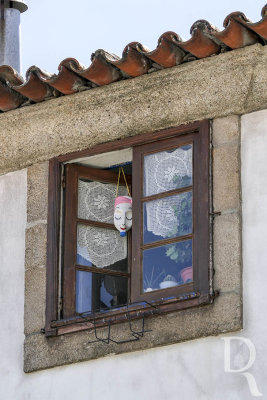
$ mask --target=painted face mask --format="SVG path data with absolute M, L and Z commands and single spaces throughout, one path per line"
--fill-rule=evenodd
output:
M 132 198 L 128 196 L 120 196 L 115 199 L 114 219 L 114 223 L 115 227 L 119 230 L 120 234 L 122 237 L 126 236 L 126 232 L 132 227 Z

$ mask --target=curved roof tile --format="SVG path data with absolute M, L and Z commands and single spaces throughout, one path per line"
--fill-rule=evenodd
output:
M 200 59 L 210 56 L 214 54 L 218 54 L 220 51 L 220 45 L 215 42 L 214 37 L 218 30 L 214 27 L 207 21 L 203 20 L 200 20 L 195 22 L 192 26 L 190 30 L 191 35 L 192 35 L 191 39 L 185 42 L 180 42 L 179 45 L 182 49 Z
M 145 56 L 149 58 L 151 61 L 164 68 L 166 68 L 181 64 L 183 60 L 185 53 L 176 45 L 183 40 L 175 33 L 169 31 L 160 36 L 157 48 L 153 51 L 145 53 Z
M 267 45 L 267 3 L 261 11 L 262 19 L 254 24 L 241 12 L 233 12 L 224 19 L 224 30 L 220 31 L 205 20 L 196 21 L 190 29 L 191 38 L 185 42 L 174 32 L 166 32 L 159 38 L 157 48 L 151 51 L 145 48 L 141 43 L 131 42 L 124 49 L 121 58 L 100 49 L 91 55 L 91 63 L 87 68 L 83 66 L 75 58 L 68 58 L 62 61 L 58 68 L 58 74 L 50 74 L 35 66 L 31 67 L 27 70 L 25 81 L 12 67 L 4 65 L 0 66 L 0 111 L 8 111 L 26 105 L 39 102 L 62 95 L 68 95 L 99 86 L 106 85 L 127 78 L 133 78 L 160 69 L 172 67 L 191 60 L 204 58 L 235 49 L 258 43 Z
M 73 58 L 69 58 L 62 61 L 61 65 L 64 65 L 77 74 L 85 79 L 98 86 L 106 85 L 110 83 L 114 82 L 122 78 L 122 74 L 119 69 L 118 69 L 111 64 L 110 63 L 111 60 L 119 60 L 119 57 L 109 54 L 103 50 L 98 50 L 92 54 L 91 58 L 92 64 L 87 68 L 83 67 L 77 60 Z

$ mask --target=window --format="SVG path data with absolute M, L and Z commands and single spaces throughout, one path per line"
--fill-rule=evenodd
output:
M 65 318 L 70 317 L 78 313 L 94 313 L 104 311 L 116 307 L 122 306 L 128 303 L 128 290 L 130 274 L 130 262 L 128 262 L 128 249 L 131 245 L 131 233 L 126 237 L 121 237 L 113 222 L 114 208 L 118 175 L 114 170 L 104 170 L 73 164 L 66 165 L 65 217 L 63 293 L 69 293 L 63 297 L 63 314 Z M 118 195 L 126 195 L 127 191 L 120 181 Z M 127 175 L 127 180 L 131 185 L 131 175 Z
M 47 295 L 47 317 L 46 332 L 48 336 L 85 328 L 84 315 L 89 322 L 91 318 L 102 326 L 108 321 L 118 322 L 124 319 L 126 310 L 131 312 L 133 318 L 149 313 L 153 314 L 155 309 L 165 312 L 178 310 L 211 302 L 211 249 L 209 159 L 209 123 L 205 121 L 186 127 L 176 128 L 105 144 L 94 149 L 54 159 L 50 162 Z M 112 223 L 118 171 L 121 166 L 125 169 L 127 181 L 132 190 L 133 208 L 133 220 L 132 229 L 123 239 Z M 125 182 L 120 180 L 119 195 L 127 195 Z

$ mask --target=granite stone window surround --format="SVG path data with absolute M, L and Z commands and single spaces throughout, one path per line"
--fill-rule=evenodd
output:
M 212 284 L 212 218 L 210 180 L 210 125 L 208 120 L 183 127 L 169 129 L 136 137 L 136 141 L 131 140 L 131 149 L 127 139 L 107 145 L 111 152 L 105 152 L 106 144 L 90 150 L 80 153 L 60 157 L 50 161 L 47 275 L 47 310 L 45 334 L 51 336 L 86 329 L 93 326 L 99 327 L 145 316 L 174 311 L 213 302 L 214 294 Z M 129 169 L 131 174 L 127 178 L 132 187 L 133 205 L 133 224 L 127 238 L 121 238 L 113 224 L 113 211 L 118 171 L 96 168 L 95 165 L 117 165 L 126 153 L 133 167 Z M 119 189 L 125 194 L 126 189 L 123 180 Z M 99 204 L 99 197 L 105 200 L 105 204 Z
M 140 341 L 120 345 L 97 343 L 88 346 L 89 341 L 94 339 L 94 334 L 92 330 L 72 333 L 55 337 L 46 338 L 42 331 L 45 325 L 46 281 L 46 261 L 48 190 L 48 162 L 37 163 L 28 168 L 28 225 L 26 235 L 26 262 L 25 323 L 25 363 L 24 367 L 26 372 L 84 360 L 89 360 L 113 353 L 117 354 L 137 350 L 142 350 L 156 346 L 171 344 L 200 337 L 242 329 L 242 293 L 241 270 L 241 224 L 240 213 L 241 209 L 239 144 L 240 139 L 239 130 L 239 116 L 232 115 L 228 117 L 220 118 L 213 120 L 211 133 L 212 153 L 213 211 L 220 211 L 221 215 L 216 215 L 214 219 L 213 248 L 214 290 L 220 290 L 220 295 L 213 304 L 148 318 L 146 323 L 151 332 L 146 334 Z M 124 323 L 112 326 L 112 334 L 119 340 L 125 338 L 128 332 L 128 324 Z M 99 335 L 105 335 L 106 328 L 99 328 Z

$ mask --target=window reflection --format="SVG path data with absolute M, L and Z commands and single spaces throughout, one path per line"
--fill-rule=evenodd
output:
M 192 254 L 192 239 L 149 249 L 143 251 L 143 291 L 146 292 L 168 288 L 185 284 L 191 282 L 193 279 Z

